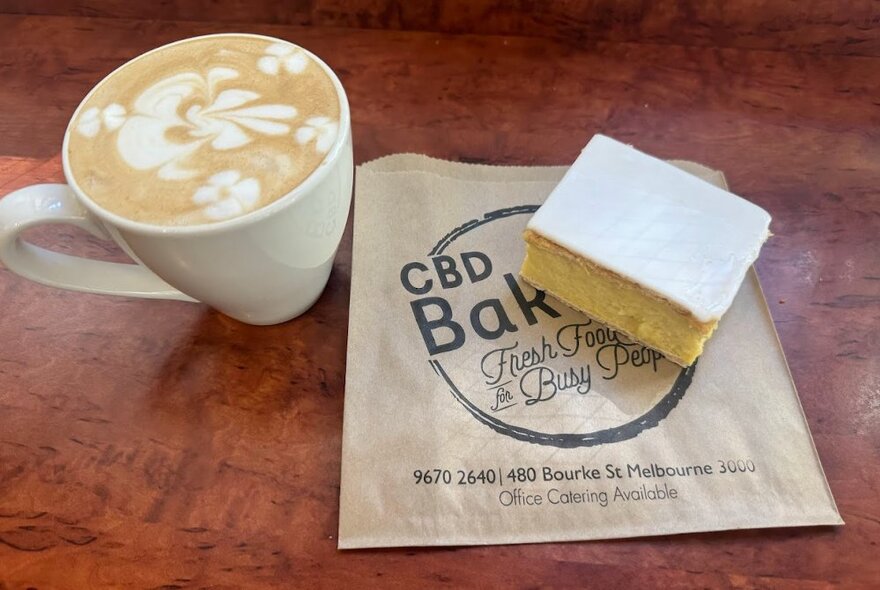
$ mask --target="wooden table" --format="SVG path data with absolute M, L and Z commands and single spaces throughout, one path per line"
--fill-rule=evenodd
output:
M 336 538 L 351 240 L 349 228 L 326 292 L 308 315 L 284 325 L 262 328 L 242 325 L 200 305 L 93 296 L 44 288 L 0 269 L 0 588 L 400 587 L 656 587 L 867 588 L 880 586 L 880 90 L 880 13 L 875 2 L 807 3 L 737 0 L 715 10 L 697 2 L 661 1 L 642 11 L 642 3 L 562 2 L 550 7 L 450 0 L 406 5 L 378 0 L 297 2 L 165 2 L 135 9 L 140 3 L 91 0 L 72 10 L 51 2 L 0 2 L 0 194 L 35 181 L 61 179 L 56 157 L 67 120 L 86 90 L 117 65 L 153 46 L 195 34 L 243 29 L 288 38 L 314 50 L 338 71 L 350 95 L 358 162 L 395 152 L 419 152 L 455 160 L 529 165 L 570 163 L 591 133 L 602 131 L 661 156 L 696 160 L 725 171 L 732 188 L 771 211 L 774 235 L 756 265 L 832 490 L 847 523 L 846 527 L 747 531 L 619 541 L 521 546 L 338 552 Z M 66 227 L 36 231 L 31 238 L 59 250 L 124 261 L 118 249 Z

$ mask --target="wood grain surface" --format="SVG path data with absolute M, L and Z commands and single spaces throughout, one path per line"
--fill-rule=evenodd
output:
M 394 0 L 169 0 L 148 3 L 125 0 L 79 0 L 75 2 L 52 0 L 0 0 L 0 13 L 91 16 L 115 18 L 139 18 L 233 23 L 306 25 L 328 27 L 351 27 L 497 35 L 544 36 L 577 45 L 599 40 L 625 41 L 833 53 L 852 55 L 880 55 L 880 42 L 876 32 L 880 22 L 880 3 L 874 0 L 735 0 L 707 2 L 703 0 L 435 0 L 403 2 Z
M 731 532 L 620 541 L 517 546 L 339 552 L 335 549 L 351 246 L 349 227 L 327 289 L 310 313 L 275 328 L 245 326 L 197 304 L 93 296 L 43 288 L 0 268 L 0 588 L 117 588 L 456 587 L 877 588 L 880 575 L 880 57 L 841 54 L 851 27 L 867 40 L 858 46 L 877 48 L 876 3 L 804 3 L 806 19 L 823 13 L 840 26 L 805 44 L 811 52 L 776 42 L 773 31 L 754 30 L 755 48 L 706 35 L 696 44 L 674 31 L 653 36 L 623 23 L 599 40 L 573 44 L 581 33 L 589 38 L 597 12 L 562 35 L 546 35 L 541 23 L 496 14 L 475 34 L 452 35 L 465 2 L 439 2 L 433 31 L 393 30 L 427 28 L 401 3 L 388 3 L 399 17 L 374 17 L 367 7 L 334 21 L 342 2 L 256 3 L 262 17 L 235 26 L 196 12 L 204 3 L 158 3 L 137 19 L 131 3 L 91 1 L 69 10 L 54 3 L 0 3 L 0 13 L 14 8 L 56 15 L 0 15 L 0 195 L 33 182 L 61 180 L 57 155 L 67 120 L 85 91 L 113 68 L 150 47 L 196 34 L 236 29 L 276 35 L 310 47 L 340 73 L 351 100 L 357 161 L 397 152 L 417 152 L 456 160 L 506 164 L 567 164 L 595 131 L 607 133 L 663 157 L 693 159 L 725 171 L 732 188 L 770 211 L 775 235 L 756 264 L 829 482 L 845 520 L 846 527 Z M 31 239 L 63 251 L 124 261 L 118 249 L 65 226 L 32 231 Z M 545 10 L 523 1 L 521 14 L 582 9 L 572 1 Z M 733 5 L 787 7 L 789 3 L 738 2 Z M 732 9 L 712 14 L 758 18 Z M 690 29 L 708 28 L 696 13 Z M 779 17 L 779 30 L 799 30 Z

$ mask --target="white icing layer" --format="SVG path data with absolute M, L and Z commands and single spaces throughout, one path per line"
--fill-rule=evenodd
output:
M 749 267 L 758 256 L 761 246 L 768 236 L 770 215 L 758 206 L 687 173 L 667 163 L 605 136 L 595 135 L 527 226 L 531 229 L 576 254 L 607 268 L 681 306 L 702 322 L 719 319 L 730 306 Z

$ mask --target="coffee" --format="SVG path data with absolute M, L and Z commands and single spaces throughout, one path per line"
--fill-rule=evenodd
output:
M 334 144 L 339 131 L 340 101 L 332 79 L 314 57 L 291 43 L 244 34 L 197 38 L 166 46 L 133 60 L 103 80 L 86 99 L 69 126 L 67 143 L 69 171 L 78 188 L 104 209 L 131 220 L 162 225 L 189 225 L 215 222 L 237 217 L 272 203 L 298 186 L 318 167 Z

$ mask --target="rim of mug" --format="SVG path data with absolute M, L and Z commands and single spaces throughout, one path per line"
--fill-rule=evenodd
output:
M 209 234 L 223 231 L 236 226 L 248 225 L 266 218 L 295 201 L 303 194 L 309 192 L 313 186 L 321 182 L 329 173 L 333 163 L 339 158 L 351 132 L 350 111 L 346 93 L 337 75 L 323 60 L 307 49 L 291 41 L 261 34 L 228 32 L 195 36 L 182 39 L 154 48 L 122 64 L 101 79 L 83 98 L 71 117 L 65 132 L 62 147 L 62 163 L 65 179 L 80 201 L 91 213 L 115 226 L 140 234 Z M 164 49 L 198 39 L 215 38 L 220 37 L 250 37 L 275 42 L 288 43 L 303 51 L 319 65 L 330 78 L 337 93 L 340 109 L 339 131 L 332 146 L 317 167 L 297 186 L 271 203 L 240 216 L 221 221 L 190 225 L 166 225 L 136 221 L 117 214 L 99 205 L 78 185 L 70 167 L 68 156 L 69 139 L 73 125 L 83 107 L 92 95 L 105 81 L 121 70 L 147 56 Z

